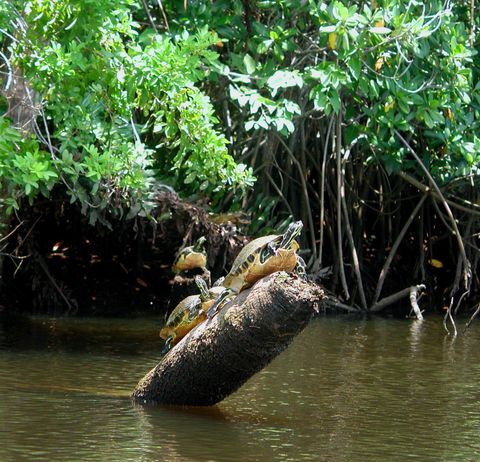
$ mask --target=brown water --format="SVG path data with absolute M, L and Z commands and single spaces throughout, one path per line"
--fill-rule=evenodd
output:
M 421 323 L 409 320 L 327 318 L 315 319 L 284 353 L 236 393 L 216 407 L 206 409 L 144 408 L 133 405 L 127 396 L 145 372 L 156 363 L 161 347 L 157 335 L 159 326 L 156 320 L 45 319 L 35 318 L 26 323 L 0 323 L 0 461 L 373 461 L 480 461 L 480 325 L 474 325 L 468 334 L 454 340 L 444 334 L 440 320 L 431 318 Z

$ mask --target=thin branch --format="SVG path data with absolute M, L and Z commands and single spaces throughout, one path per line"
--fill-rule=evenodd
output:
M 441 196 L 438 195 L 435 190 L 433 190 L 416 179 L 404 172 L 400 170 L 397 175 L 420 190 L 424 192 L 428 192 L 434 197 L 441 200 Z M 462 211 L 480 216 L 480 206 L 471 202 L 467 201 L 463 199 L 463 203 L 468 203 L 470 207 L 463 206 L 449 199 L 445 199 L 448 204 L 457 209 Z
M 421 284 L 423 285 L 413 286 L 411 287 L 409 297 L 411 306 L 415 314 L 416 318 L 420 321 L 424 319 L 421 311 L 418 305 L 418 292 L 421 290 L 425 290 L 425 285 Z
M 450 303 L 444 318 L 443 321 L 443 326 L 447 333 L 450 334 L 450 332 L 447 326 L 447 321 L 449 320 L 453 326 L 454 332 L 453 336 L 456 337 L 458 332 L 457 331 L 456 325 L 452 315 L 452 308 L 454 299 L 455 298 L 451 297 Z
M 4 91 L 7 92 L 13 80 L 13 70 L 9 61 L 5 54 L 0 51 L 0 56 L 4 61 L 8 71 L 7 76 L 7 81 L 5 85 Z
M 396 239 L 382 268 L 377 284 L 375 292 L 374 301 L 374 305 L 376 304 L 380 296 L 386 276 L 390 267 L 391 263 L 393 259 L 396 254 L 397 250 L 405 235 L 410 225 L 420 209 L 427 197 L 427 194 L 424 194 L 407 220 Z
M 471 270 L 471 266 L 466 254 L 464 245 L 463 244 L 463 240 L 452 212 L 446 200 L 437 184 L 417 154 L 410 145 L 395 128 L 395 133 L 402 143 L 405 146 L 415 159 L 427 177 L 431 185 L 435 190 L 439 196 L 442 203 L 446 211 L 455 232 L 455 235 L 458 245 L 463 262 L 463 269 L 464 285 L 467 290 L 469 289 L 472 275 Z
M 271 184 L 272 185 L 284 204 L 288 210 L 290 215 L 293 217 L 294 213 L 288 201 L 285 197 L 281 190 L 277 185 L 267 170 L 265 170 L 264 173 L 267 177 Z
M 276 133 L 275 135 L 287 152 L 290 158 L 297 168 L 299 173 L 302 189 L 304 195 L 307 211 L 311 240 L 312 246 L 312 250 L 315 246 L 315 234 L 314 223 L 312 214 L 312 210 L 310 206 L 310 201 L 306 181 L 302 167 L 300 163 L 293 153 L 289 146 L 285 142 L 280 135 Z
M 328 305 L 337 308 L 339 308 L 348 312 L 357 313 L 361 311 L 360 309 L 354 306 L 347 305 L 341 302 L 336 298 L 332 296 L 329 296 L 322 300 L 322 304 Z
M 24 221 L 23 221 L 19 223 L 10 233 L 5 236 L 3 236 L 0 238 L 0 242 L 1 242 L 8 239 L 9 237 L 15 233 L 17 229 L 21 227 L 24 223 Z
M 157 34 L 158 32 L 158 30 L 155 24 L 153 17 L 152 17 L 148 6 L 146 2 L 146 0 L 142 0 L 142 2 L 143 6 L 148 18 L 151 25 Z
M 405 297 L 409 296 L 414 291 L 420 291 L 425 289 L 425 287 L 422 283 L 421 285 L 415 285 L 417 286 L 408 287 L 382 299 L 376 303 L 370 308 L 370 312 L 377 312 L 381 311 L 390 305 Z
M 475 29 L 475 4 L 474 6 L 475 0 L 470 0 L 470 45 L 472 49 L 474 47 Z
M 43 258 L 39 253 L 37 256 L 37 260 L 40 266 L 50 281 L 61 297 L 65 302 L 68 307 L 68 311 L 72 311 L 73 307 L 72 305 L 59 286 L 51 274 Z
M 157 0 L 157 2 L 159 6 L 161 12 L 165 23 L 166 29 L 169 30 L 169 25 L 167 17 L 165 11 L 163 7 L 163 4 L 161 0 Z
M 467 323 L 465 327 L 463 332 L 465 333 L 466 331 L 470 326 L 473 321 L 476 317 L 480 311 L 480 303 L 479 303 L 475 311 Z
M 350 296 L 346 280 L 343 258 L 342 227 L 342 208 L 341 201 L 342 175 L 341 142 L 342 137 L 341 130 L 341 110 L 336 119 L 336 135 L 335 140 L 336 146 L 335 146 L 337 174 L 337 195 L 336 199 L 337 203 L 337 237 L 338 255 L 339 253 L 338 261 L 341 281 L 344 292 L 347 299 L 350 299 Z
M 323 253 L 324 227 L 325 213 L 325 176 L 327 159 L 327 155 L 329 143 L 330 135 L 333 135 L 332 130 L 334 119 L 334 115 L 330 119 L 328 126 L 327 133 L 325 138 L 322 163 L 321 171 L 320 192 L 320 230 L 318 252 L 318 267 L 321 267 L 322 263 Z

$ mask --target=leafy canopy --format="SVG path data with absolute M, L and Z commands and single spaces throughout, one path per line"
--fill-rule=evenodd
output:
M 107 215 L 121 216 L 125 211 L 132 215 L 150 210 L 152 195 L 161 181 L 167 183 L 187 194 L 202 192 L 208 196 L 221 188 L 246 188 L 253 184 L 252 172 L 241 164 L 237 164 L 228 153 L 226 138 L 217 127 L 217 121 L 210 99 L 198 86 L 217 62 L 218 56 L 214 49 L 219 37 L 204 27 L 191 34 L 186 31 L 173 35 L 158 35 L 134 21 L 133 14 L 139 14 L 139 4 L 132 0 L 69 0 L 54 2 L 44 0 L 20 1 L 12 0 L 0 6 L 0 43 L 3 57 L 10 70 L 5 85 L 18 92 L 24 76 L 29 85 L 24 88 L 33 102 L 34 133 L 21 132 L 4 117 L 0 117 L 0 169 L 2 186 L 5 191 L 3 202 L 11 210 L 17 208 L 21 196 L 33 200 L 39 193 L 48 196 L 55 185 L 62 187 L 73 202 L 78 201 L 93 223 L 98 220 L 108 223 Z

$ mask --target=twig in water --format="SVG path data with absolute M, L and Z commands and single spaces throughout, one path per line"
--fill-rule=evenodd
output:
M 425 289 L 425 286 L 422 284 L 410 287 L 408 287 L 402 290 L 384 298 L 379 301 L 372 306 L 369 311 L 372 312 L 379 312 L 388 306 L 405 297 L 411 295 L 412 290 L 417 292 Z
M 463 332 L 465 333 L 467 329 L 468 329 L 473 321 L 476 317 L 480 311 L 480 303 L 479 303 L 476 310 L 475 311 L 467 323 L 465 327 Z
M 452 315 L 453 297 L 452 297 L 450 301 L 450 303 L 444 318 L 443 321 L 443 326 L 447 333 L 450 334 L 450 332 L 447 326 L 447 320 L 449 320 L 450 321 L 452 325 L 454 330 L 453 337 L 456 337 L 457 335 L 456 323 L 455 322 Z
M 411 305 L 416 317 L 420 322 L 424 319 L 421 311 L 418 305 L 418 294 L 419 290 L 423 290 L 425 289 L 425 285 L 421 284 L 423 285 L 413 286 L 411 287 L 409 296 Z

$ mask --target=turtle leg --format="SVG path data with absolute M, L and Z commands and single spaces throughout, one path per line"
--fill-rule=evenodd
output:
M 197 303 L 192 303 L 190 307 L 188 309 L 189 313 L 188 316 L 188 320 L 191 321 L 197 317 L 199 313 L 199 311 L 201 307 L 201 303 L 199 302 Z
M 212 286 L 213 287 L 221 286 L 223 283 L 225 279 L 225 277 L 221 276 L 223 277 L 221 277 L 214 282 Z
M 172 347 L 173 337 L 168 337 L 161 352 L 161 356 L 163 356 L 167 354 L 169 352 Z
M 300 278 L 302 279 L 306 279 L 306 264 L 302 257 L 298 256 L 297 257 L 297 264 L 294 270 L 295 274 Z
M 216 312 L 228 297 L 235 293 L 235 291 L 231 289 L 225 289 L 217 298 L 214 303 L 210 308 L 207 313 L 207 318 L 210 319 L 214 316 Z

